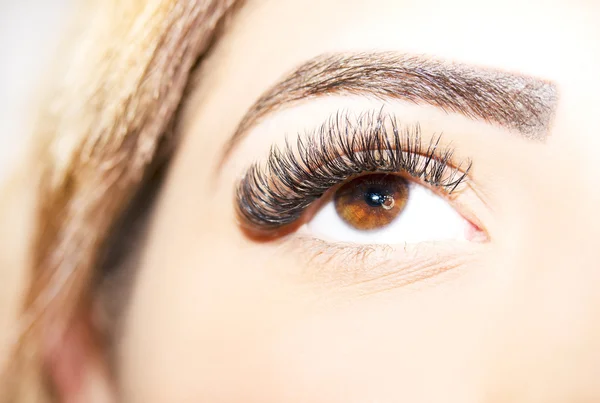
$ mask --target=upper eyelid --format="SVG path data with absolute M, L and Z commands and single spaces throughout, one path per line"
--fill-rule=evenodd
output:
M 306 158 L 307 154 L 321 156 L 311 151 L 329 151 L 330 156 L 332 149 L 336 153 L 335 157 L 322 160 L 321 165 L 314 158 L 307 160 L 302 160 L 303 168 L 319 170 L 322 165 L 335 162 L 337 158 L 341 159 L 354 157 L 363 153 L 377 151 L 394 151 L 400 148 L 402 152 L 397 155 L 411 155 L 427 157 L 429 162 L 434 161 L 443 162 L 444 166 L 453 169 L 458 173 L 462 172 L 466 180 L 473 162 L 469 159 L 457 159 L 454 155 L 455 149 L 450 145 L 441 145 L 442 134 L 432 134 L 430 141 L 423 141 L 420 124 L 402 125 L 394 115 L 386 112 L 382 109 L 363 112 L 357 115 L 353 115 L 347 110 L 341 110 L 335 113 L 320 126 L 316 129 L 297 136 L 294 147 L 286 137 L 284 148 L 273 146 L 267 160 L 280 161 L 280 157 L 295 156 Z M 394 140 L 390 140 L 388 126 L 392 129 Z M 416 165 L 408 167 L 417 170 L 424 170 Z M 330 134 L 334 135 L 332 140 Z M 260 165 L 256 162 L 254 166 Z
M 434 186 L 448 186 L 452 192 L 466 178 L 471 165 L 469 161 L 465 170 L 461 171 L 461 164 L 455 163 L 453 149 L 439 147 L 439 137 L 424 148 L 419 127 L 413 127 L 414 131 L 400 133 L 401 126 L 393 116 L 378 110 L 351 117 L 348 112 L 342 111 L 335 114 L 311 136 L 298 138 L 295 151 L 287 141 L 283 151 L 274 146 L 265 164 L 253 164 L 238 185 L 237 196 L 237 208 L 244 222 L 254 227 L 277 228 L 292 222 L 328 189 L 349 178 L 352 173 L 371 172 L 405 172 Z M 377 155 L 397 160 L 372 160 Z M 428 158 L 425 168 L 417 165 L 424 158 Z M 388 127 L 393 131 L 393 139 L 389 139 Z M 447 169 L 451 169 L 449 176 L 444 177 Z M 316 182 L 315 190 L 309 187 Z M 348 172 L 353 167 L 359 169 Z M 318 166 L 319 162 L 327 166 Z M 405 133 L 406 139 L 400 138 Z

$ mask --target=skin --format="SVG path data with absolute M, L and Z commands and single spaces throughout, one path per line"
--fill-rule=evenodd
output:
M 202 69 L 206 85 L 196 89 L 187 102 L 180 125 L 182 142 L 151 218 L 122 331 L 116 347 L 117 380 L 103 399 L 134 403 L 191 402 L 591 402 L 600 400 L 600 295 L 595 288 L 599 282 L 600 188 L 596 154 L 600 143 L 597 109 L 600 86 L 599 3 L 590 2 L 489 2 L 377 1 L 253 1 L 238 13 Z M 266 158 L 270 146 L 316 126 L 341 107 L 352 110 L 381 109 L 382 101 L 340 96 L 309 100 L 268 115 L 220 165 L 219 157 L 246 110 L 271 85 L 290 69 L 324 52 L 384 50 L 431 55 L 446 60 L 522 73 L 555 82 L 560 94 L 556 116 L 545 142 L 528 141 L 504 129 L 424 106 L 388 101 L 385 108 L 408 122 L 420 122 L 425 137 L 444 131 L 444 142 L 453 143 L 459 155 L 474 161 L 470 187 L 452 202 L 460 213 L 485 231 L 486 241 L 424 245 L 390 252 L 380 265 L 377 256 L 364 260 L 359 256 L 314 240 L 301 232 L 266 242 L 249 237 L 238 224 L 233 203 L 237 181 L 251 162 Z M 332 259 L 306 259 L 318 253 L 336 254 Z M 88 386 L 82 391 L 82 401 L 95 392 Z M 407 276 L 408 269 L 417 269 L 423 276 Z

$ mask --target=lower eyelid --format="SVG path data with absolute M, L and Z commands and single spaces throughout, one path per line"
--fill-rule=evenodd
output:
M 389 246 L 391 245 L 360 245 L 340 243 L 333 244 L 311 236 L 300 230 L 285 241 L 285 253 L 296 258 L 301 257 L 302 272 L 301 276 L 302 280 L 339 291 L 346 290 L 358 295 L 365 295 L 402 288 L 418 283 L 432 280 L 447 273 L 455 274 L 474 260 L 478 250 L 483 245 L 457 241 L 424 242 L 419 244 Z

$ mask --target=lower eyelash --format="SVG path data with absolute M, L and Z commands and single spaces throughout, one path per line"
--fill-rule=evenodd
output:
M 409 126 L 402 129 L 394 117 L 382 111 L 364 113 L 354 118 L 346 112 L 338 112 L 313 133 L 298 136 L 294 147 L 287 140 L 284 148 L 272 147 L 265 164 L 253 163 L 238 185 L 237 194 L 237 207 L 243 223 L 255 230 L 264 231 L 275 230 L 295 222 L 309 206 L 331 188 L 359 174 L 380 172 L 403 173 L 448 193 L 454 191 L 466 178 L 471 165 L 469 160 L 464 171 L 459 164 L 456 168 L 449 167 L 453 157 L 453 149 L 439 149 L 441 136 L 435 136 L 424 146 L 419 125 Z
M 332 290 L 349 291 L 363 296 L 404 287 L 423 281 L 434 281 L 433 279 L 444 274 L 448 275 L 458 269 L 468 262 L 472 261 L 476 255 L 473 245 L 461 243 L 450 243 L 441 249 L 434 243 L 423 245 L 399 245 L 395 247 L 387 245 L 374 245 L 334 244 L 302 234 L 299 236 L 287 239 L 282 246 L 282 252 L 295 251 L 302 261 L 302 267 L 306 268 L 302 273 L 302 278 L 318 283 L 331 286 Z M 436 254 L 429 253 L 431 248 L 436 248 Z

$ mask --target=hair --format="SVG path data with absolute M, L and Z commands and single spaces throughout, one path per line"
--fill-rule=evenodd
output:
M 163 148 L 168 147 L 171 124 L 181 103 L 192 71 L 211 47 L 223 21 L 240 1 L 232 0 L 100 0 L 88 3 L 82 11 L 76 42 L 54 77 L 55 81 L 43 106 L 26 163 L 19 169 L 4 195 L 15 199 L 31 197 L 32 203 L 2 203 L 2 227 L 19 219 L 17 225 L 24 227 L 26 246 L 1 262 L 11 273 L 24 271 L 27 282 L 23 296 L 18 332 L 0 397 L 8 402 L 36 402 L 51 401 L 52 389 L 44 368 L 41 334 L 48 331 L 60 333 L 69 326 L 81 307 L 89 306 L 95 276 L 103 248 L 114 226 L 140 189 L 148 172 Z

